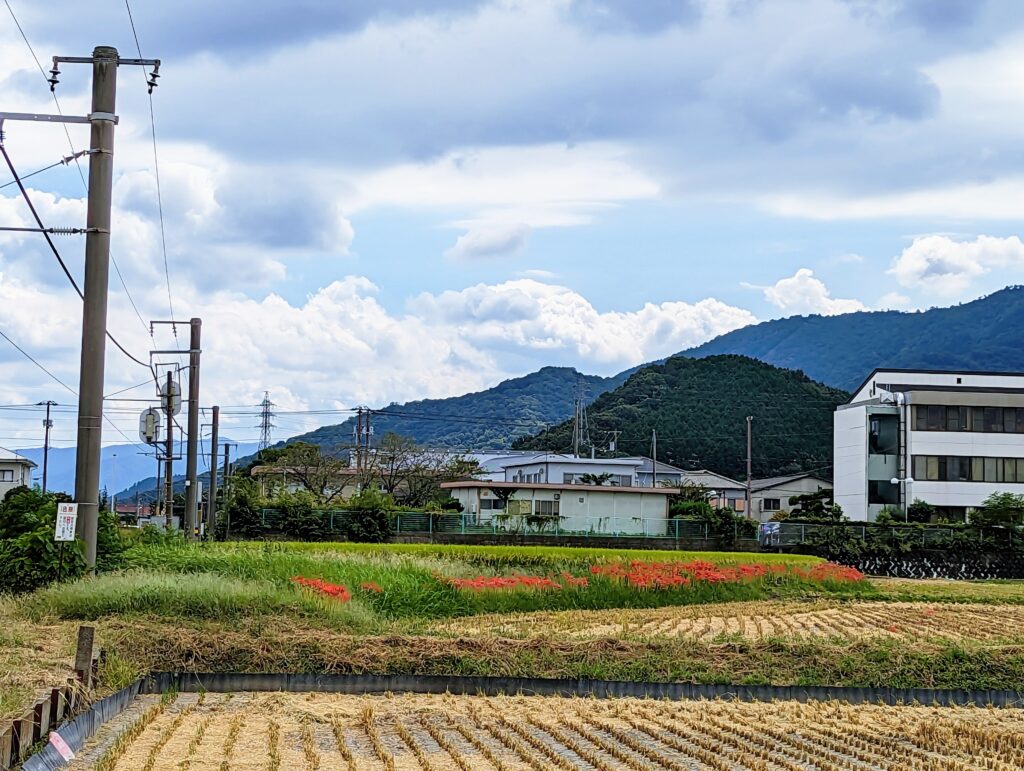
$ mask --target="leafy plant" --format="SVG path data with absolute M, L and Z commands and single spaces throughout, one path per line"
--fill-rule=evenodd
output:
M 971 513 L 971 524 L 985 526 L 1007 526 L 1024 524 L 1024 494 L 1018 494 L 1007 492 L 992 493 L 983 503 L 984 507 Z
M 394 504 L 391 497 L 368 485 L 347 501 L 348 516 L 342 521 L 341 528 L 343 536 L 349 541 L 380 543 L 388 540 L 393 536 L 394 530 L 392 518 Z

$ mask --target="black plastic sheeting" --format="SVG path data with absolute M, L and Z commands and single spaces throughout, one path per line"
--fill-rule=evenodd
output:
M 1024 692 L 1001 690 L 958 690 L 808 686 L 767 686 L 703 685 L 684 683 L 657 683 L 582 679 L 572 680 L 529 678 L 395 675 L 391 676 L 234 673 L 155 673 L 144 679 L 141 693 L 161 693 L 168 690 L 223 692 L 249 691 L 322 692 L 351 694 L 406 693 L 481 695 L 504 695 L 508 694 L 613 697 L 644 697 L 676 700 L 709 699 L 729 699 L 743 701 L 794 700 L 798 701 L 839 700 L 851 703 L 912 704 L 959 706 L 970 705 L 1023 708 Z
M 129 706 L 139 694 L 143 681 L 139 680 L 127 687 L 94 703 L 91 707 L 74 718 L 62 724 L 55 730 L 76 753 L 84 746 L 85 742 L 95 734 L 104 723 L 120 714 Z M 27 759 L 23 765 L 24 771 L 50 771 L 68 764 L 51 744 L 47 744 L 43 749 Z

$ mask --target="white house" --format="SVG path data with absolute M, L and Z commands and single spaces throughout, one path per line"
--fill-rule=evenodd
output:
M 540 453 L 504 464 L 504 481 L 555 484 L 578 484 L 588 475 L 595 476 L 610 475 L 602 485 L 618 487 L 632 487 L 638 485 L 638 470 L 642 464 L 642 460 L 637 458 L 622 458 L 604 459 L 582 458 L 556 453 Z
M 37 466 L 34 462 L 9 450 L 0 447 L 0 500 L 10 490 L 19 486 L 32 486 L 32 470 Z
M 669 498 L 674 491 L 670 488 L 648 488 L 631 485 L 592 485 L 569 482 L 550 483 L 541 481 L 472 481 L 447 482 L 440 485 L 462 504 L 464 512 L 480 524 L 492 524 L 513 531 L 539 530 L 634 535 L 663 535 L 667 533 Z M 518 469 L 511 475 L 536 476 L 542 473 L 531 466 L 529 470 Z
M 752 518 L 765 522 L 781 511 L 787 511 L 791 508 L 789 502 L 790 498 L 826 490 L 833 489 L 833 483 L 812 473 L 798 474 L 751 480 L 751 500 Z
M 835 500 L 852 519 L 874 519 L 885 506 L 903 508 L 915 499 L 924 500 L 949 516 L 964 517 L 994 491 L 1024 493 L 1024 373 L 1007 373 L 890 369 L 876 369 L 856 391 L 848 404 L 837 407 L 834 417 Z

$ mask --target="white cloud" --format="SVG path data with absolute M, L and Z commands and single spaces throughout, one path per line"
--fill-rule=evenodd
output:
M 982 235 L 973 240 L 957 241 L 947 236 L 933 235 L 917 238 L 897 256 L 888 272 L 904 287 L 924 290 L 951 297 L 963 292 L 979 277 L 996 268 L 1024 270 L 1024 244 L 1018 236 L 1004 238 Z
M 767 287 L 759 287 L 763 292 L 766 300 L 787 314 L 810 314 L 833 315 L 867 310 L 866 306 L 858 300 L 833 298 L 824 283 L 813 276 L 813 271 L 807 268 L 801 268 L 791 277 L 780 279 L 774 285 Z
M 521 250 L 526 242 L 530 229 L 527 225 L 521 223 L 509 225 L 494 225 L 474 228 L 459 237 L 453 247 L 446 251 L 446 256 L 452 259 L 473 259 L 509 256 Z
M 885 310 L 890 310 L 905 309 L 910 307 L 912 303 L 911 297 L 896 292 L 885 293 L 878 301 L 877 308 Z

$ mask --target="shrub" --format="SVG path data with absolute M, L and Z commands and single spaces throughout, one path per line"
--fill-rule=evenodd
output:
M 915 499 L 910 505 L 907 510 L 907 521 L 913 522 L 924 523 L 930 522 L 936 516 L 937 512 L 936 508 L 932 505 L 919 499 Z
M 341 527 L 343 536 L 349 541 L 380 543 L 390 539 L 394 532 L 391 513 L 395 507 L 391 497 L 369 486 L 364 488 L 347 502 L 348 515 L 343 521 Z
M 1024 495 L 1006 492 L 991 494 L 983 503 L 983 509 L 973 511 L 970 518 L 971 524 L 981 526 L 1008 526 L 1024 524 Z
M 286 535 L 305 541 L 313 541 L 324 540 L 328 535 L 322 513 L 315 510 L 316 498 L 305 489 L 293 492 L 283 492 L 270 502 L 270 506 L 278 510 L 281 515 L 280 529 Z

